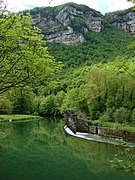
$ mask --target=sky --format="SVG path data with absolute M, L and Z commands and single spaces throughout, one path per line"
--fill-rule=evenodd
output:
M 105 13 L 119 10 L 123 10 L 128 8 L 132 6 L 133 6 L 133 4 L 124 0 L 84 0 L 86 1 L 78 0 L 6 0 L 8 5 L 8 8 L 13 11 L 15 12 L 24 10 L 26 9 L 30 9 L 35 7 L 48 6 L 54 6 L 62 4 L 69 2 L 73 2 L 79 4 L 84 4 L 96 10 L 101 12 L 102 14 L 106 14 Z M 51 1 L 50 3 L 48 2 Z

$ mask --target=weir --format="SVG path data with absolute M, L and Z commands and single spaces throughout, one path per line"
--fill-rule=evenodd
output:
M 64 128 L 67 133 L 74 136 L 90 140 L 107 143 L 122 143 L 129 146 L 135 146 L 135 132 L 130 132 L 122 130 L 117 129 L 113 129 L 109 127 L 105 127 L 100 125 L 93 125 L 90 123 L 78 118 L 76 113 L 75 113 L 72 111 L 67 111 L 64 116 L 65 123 L 65 127 Z
M 66 124 L 64 127 L 65 132 L 70 135 L 76 137 L 92 141 L 100 142 L 105 143 L 120 145 L 130 146 L 135 147 L 135 143 L 129 142 L 122 141 L 124 140 L 121 138 L 114 138 L 101 136 L 96 134 L 88 133 L 76 132 L 75 134 Z

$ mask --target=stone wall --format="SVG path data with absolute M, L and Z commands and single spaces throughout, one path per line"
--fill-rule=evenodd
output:
M 65 123 L 74 133 L 79 132 L 87 132 L 88 133 L 89 132 L 89 128 L 88 123 L 80 119 L 78 119 L 76 114 L 70 113 L 66 112 L 68 113 L 65 113 L 64 117 Z
M 135 144 L 135 132 L 131 132 L 125 131 L 124 136 L 124 138 L 123 139 L 128 142 L 134 142 Z
M 89 125 L 89 132 L 91 133 L 98 134 L 98 127 L 97 126 Z
M 85 121 L 81 119 L 77 118 L 77 114 L 71 113 L 65 113 L 64 120 L 65 120 L 65 124 L 75 133 L 78 132 L 82 132 L 98 134 L 98 135 L 103 136 L 117 138 L 123 138 L 124 141 L 129 142 L 134 142 L 135 144 L 135 132 L 130 132 L 122 130 L 117 129 L 113 129 L 109 127 L 100 126 L 96 125 L 97 126 L 93 125 L 89 125 L 88 122 Z
M 79 132 L 84 132 L 88 133 L 89 132 L 89 128 L 88 123 L 80 119 L 76 118 L 76 131 Z
M 115 137 L 119 138 L 123 138 L 124 141 L 129 142 L 134 142 L 135 144 L 135 132 L 130 132 L 122 130 L 117 129 L 113 129 L 109 127 L 95 126 L 89 125 L 89 132 L 92 133 L 97 134 L 101 136 Z
M 101 126 L 97 127 L 98 129 L 98 134 L 102 136 L 118 137 L 123 138 L 124 136 L 124 131 L 122 130 L 113 129 L 108 127 L 99 127 Z

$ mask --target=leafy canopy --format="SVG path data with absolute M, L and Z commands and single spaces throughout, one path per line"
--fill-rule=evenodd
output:
M 6 14 L 1 11 L 0 18 L 0 93 L 4 92 L 11 88 L 18 86 L 23 87 L 27 85 L 32 86 L 44 84 L 48 76 L 50 76 L 57 67 L 53 59 L 49 54 L 44 40 L 40 30 L 37 27 L 33 26 L 33 22 L 31 17 L 28 13 L 24 16 L 22 13 L 17 14 L 11 13 Z

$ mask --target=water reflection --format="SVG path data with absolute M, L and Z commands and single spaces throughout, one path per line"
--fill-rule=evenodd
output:
M 95 180 L 106 179 L 118 180 L 121 178 L 124 180 L 133 180 L 134 176 L 120 172 L 115 171 L 111 168 L 110 161 L 114 156 L 115 153 L 121 150 L 119 146 L 115 146 L 108 144 L 93 142 L 78 138 L 74 137 L 67 137 L 65 136 L 63 127 L 64 123 L 63 121 L 55 119 L 56 120 L 51 120 L 47 120 L 37 121 L 33 121 L 22 123 L 10 123 L 6 124 L 1 127 L 1 133 L 4 133 L 4 136 L 0 136 L 1 154 L 1 166 L 0 179 L 4 180 L 10 180 L 23 179 L 27 180 L 31 179 L 62 180 L 83 180 L 81 179 L 88 180 L 86 179 Z

